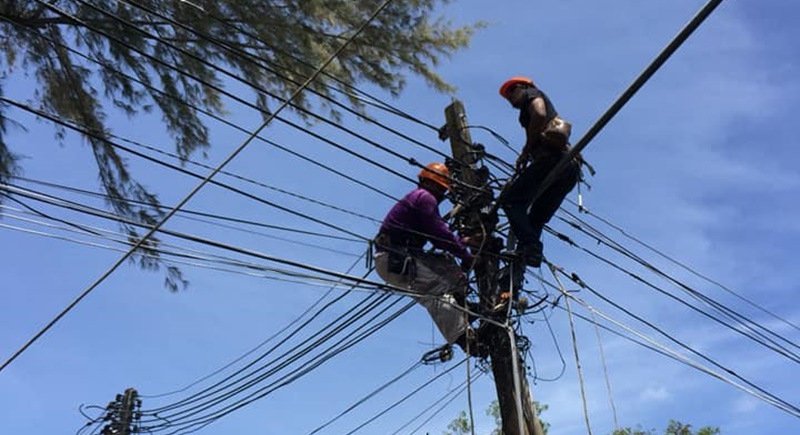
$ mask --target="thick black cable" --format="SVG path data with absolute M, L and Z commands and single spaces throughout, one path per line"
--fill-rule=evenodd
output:
M 557 164 L 539 185 L 530 202 L 532 204 L 547 190 L 572 160 L 576 158 L 579 154 L 627 103 L 636 93 L 660 68 L 719 5 L 723 0 L 709 0 L 705 5 L 692 19 L 670 42 L 621 95 L 616 100 Z M 506 193 L 504 189 L 500 196 Z
M 148 413 L 157 413 L 161 414 L 166 411 L 170 411 L 203 401 L 227 390 L 251 378 L 259 379 L 259 372 L 275 365 L 289 360 L 294 361 L 296 356 L 305 354 L 329 340 L 365 316 L 388 299 L 388 295 L 368 294 L 333 321 L 327 324 L 299 343 L 254 369 L 250 369 L 282 346 L 299 333 L 328 308 L 352 292 L 352 287 L 344 293 L 326 305 L 322 309 L 296 329 L 246 365 L 212 385 L 185 398 L 170 404 L 148 410 Z M 254 385 L 253 381 L 249 381 L 244 386 L 248 387 Z M 177 414 L 164 415 L 170 417 Z M 274 374 L 275 370 L 268 373 Z M 237 390 L 243 387 L 236 387 Z
M 327 354 L 317 357 L 315 361 L 310 361 L 303 365 L 303 370 L 294 371 L 291 375 L 262 388 L 236 403 L 220 410 L 215 411 L 213 416 L 205 416 L 182 423 L 184 431 L 193 426 L 202 425 L 218 420 L 241 408 L 250 404 L 262 398 L 276 390 L 295 381 L 323 364 L 335 356 L 367 338 L 410 309 L 417 302 L 411 301 L 368 330 L 353 338 L 349 338 L 358 331 L 354 331 L 344 339 L 351 339 L 346 343 L 340 342 L 326 350 Z M 368 321 L 369 323 L 402 299 L 397 298 L 395 302 Z

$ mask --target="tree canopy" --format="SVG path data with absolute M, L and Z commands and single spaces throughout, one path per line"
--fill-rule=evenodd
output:
M 381 3 L 375 0 L 166 0 L 117 0 L 108 2 L 12 0 L 0 3 L 0 36 L 4 43 L 0 55 L 0 98 L 9 79 L 20 71 L 37 80 L 38 85 L 27 100 L 43 111 L 78 126 L 90 146 L 111 207 L 120 217 L 151 225 L 164 213 L 155 194 L 138 182 L 117 150 L 109 144 L 108 113 L 117 109 L 132 117 L 156 110 L 175 143 L 175 152 L 184 159 L 211 146 L 204 115 L 224 115 L 225 85 L 234 81 L 248 85 L 253 91 L 248 100 L 266 116 L 272 107 L 286 99 Z M 296 97 L 291 108 L 306 119 L 313 110 L 335 118 L 341 108 L 361 111 L 365 108 L 351 88 L 357 84 L 372 84 L 397 95 L 402 90 L 409 74 L 423 77 L 432 87 L 443 92 L 451 89 L 433 69 L 441 59 L 466 46 L 477 25 L 457 27 L 442 19 L 430 18 L 437 8 L 450 0 L 394 0 L 310 87 L 310 92 Z M 21 159 L 7 139 L 9 105 L 0 101 L 0 183 L 22 170 Z M 133 225 L 122 224 L 131 239 L 139 235 Z M 57 133 L 60 140 L 65 132 L 63 126 Z
M 683 423 L 677 420 L 670 420 L 663 433 L 665 435 L 720 435 L 721 431 L 718 427 L 706 426 L 702 427 L 696 431 L 692 430 L 692 425 Z M 472 426 L 468 418 L 466 411 L 462 411 L 459 415 L 447 425 L 447 431 L 443 432 L 443 435 L 468 435 L 472 433 Z M 502 435 L 502 423 L 499 402 L 495 400 L 489 406 L 485 412 L 487 416 L 491 416 L 494 421 L 494 428 L 489 435 Z M 626 427 L 614 430 L 610 435 L 658 435 L 659 433 L 655 429 L 645 430 L 638 426 L 636 428 Z M 544 412 L 548 410 L 549 406 L 538 402 L 534 402 L 537 415 L 541 417 Z M 545 435 L 548 434 L 551 426 L 547 421 L 540 420 Z

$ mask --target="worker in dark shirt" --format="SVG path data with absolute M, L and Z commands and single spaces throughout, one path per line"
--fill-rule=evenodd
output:
M 474 260 L 466 245 L 467 239 L 463 239 L 451 231 L 439 212 L 438 205 L 444 198 L 450 186 L 449 170 L 442 163 L 431 163 L 420 171 L 418 187 L 406 195 L 391 208 L 384 220 L 376 241 L 375 265 L 377 273 L 389 284 L 407 289 L 414 294 L 418 303 L 425 307 L 448 344 L 456 343 L 473 355 L 481 355 L 474 331 L 470 327 L 465 311 L 455 305 L 463 305 L 468 288 L 467 277 L 463 271 L 471 268 Z M 427 242 L 446 253 L 425 252 L 423 249 Z M 460 268 L 453 256 L 461 260 Z
M 512 230 L 518 241 L 517 249 L 524 257 L 526 264 L 535 267 L 540 267 L 543 257 L 543 247 L 540 239 L 544 226 L 552 217 L 566 196 L 576 186 L 580 176 L 580 166 L 577 159 L 573 159 L 535 201 L 530 203 L 544 180 L 561 159 L 568 153 L 569 147 L 570 124 L 559 117 L 555 107 L 544 93 L 536 87 L 531 79 L 524 77 L 513 77 L 502 84 L 499 93 L 515 108 L 519 110 L 519 121 L 526 133 L 526 142 L 516 162 L 516 176 L 508 187 L 500 200 Z

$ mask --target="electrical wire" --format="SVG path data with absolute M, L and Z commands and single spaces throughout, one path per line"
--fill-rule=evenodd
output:
M 584 377 L 579 355 L 577 339 L 571 306 L 570 305 L 569 298 L 564 298 L 565 306 L 567 311 L 574 354 L 581 396 L 584 418 L 588 435 L 592 435 L 591 425 L 590 424 L 588 407 L 586 395 L 586 390 Z M 568 293 L 559 279 L 555 267 L 549 265 L 552 275 L 559 287 L 559 290 L 563 293 Z
M 34 108 L 23 103 L 0 96 L 0 100 L 28 112 L 85 135 L 104 142 L 114 147 L 156 164 L 200 180 L 203 185 L 211 184 L 263 204 L 341 232 L 365 240 L 369 239 L 344 228 L 330 223 L 322 219 L 316 218 L 304 213 L 299 212 L 227 184 L 209 178 L 181 167 L 150 156 L 113 141 L 104 138 L 98 134 L 49 113 Z M 188 202 L 188 200 L 178 202 L 177 210 L 183 206 L 182 202 Z M 175 214 L 171 212 L 170 217 Z
M 799 350 L 800 345 L 766 327 L 746 316 L 728 307 L 695 289 L 650 263 L 615 241 L 570 213 L 565 212 L 571 217 L 583 225 L 558 217 L 563 221 L 596 240 L 599 244 L 603 244 L 625 256 L 665 279 L 700 302 L 715 309 L 726 317 L 739 324 L 744 328 L 762 338 L 774 344 L 780 348 L 789 352 L 786 348 L 764 334 L 765 333 Z
M 413 179 L 375 160 L 353 151 L 322 136 L 303 128 L 298 124 L 278 115 L 284 107 L 289 107 L 326 124 L 332 127 L 343 131 L 361 140 L 370 145 L 405 161 L 410 164 L 422 167 L 419 163 L 352 130 L 305 109 L 293 103 L 295 95 L 284 98 L 272 92 L 258 84 L 243 78 L 215 64 L 192 52 L 153 35 L 124 19 L 98 6 L 84 0 L 73 0 L 107 17 L 148 38 L 156 39 L 169 48 L 219 73 L 236 81 L 251 87 L 260 93 L 274 98 L 281 103 L 279 109 L 267 115 L 270 120 L 274 119 L 282 123 L 298 129 L 363 161 L 384 170 L 413 183 Z M 133 50 L 153 61 L 177 72 L 191 77 L 216 91 L 219 87 L 188 74 L 179 68 L 160 59 L 116 37 L 108 32 L 82 20 L 80 18 L 42 0 L 35 0 L 39 3 L 51 10 L 119 44 L 128 49 Z M 317 77 L 320 73 L 315 73 L 313 78 Z
M 420 418 L 426 413 L 444 401 L 446 402 L 409 434 L 414 433 L 427 423 L 446 408 L 451 403 L 467 390 L 467 382 L 466 380 L 453 389 L 446 391 L 444 395 L 443 395 L 392 433 L 391 435 L 397 435 Z M 485 374 L 480 372 L 475 377 L 475 381 Z
M 237 230 L 250 234 L 268 237 L 274 237 L 262 233 L 228 225 L 223 225 L 219 223 L 205 219 L 189 216 L 198 216 L 211 219 L 257 227 L 323 238 L 350 242 L 363 243 L 363 238 L 356 238 L 340 236 L 284 226 L 277 225 L 246 219 L 189 209 L 182 209 L 178 211 L 184 219 L 192 220 L 209 224 Z M 14 179 L 37 185 L 51 188 L 96 198 L 107 200 L 112 199 L 109 195 L 69 186 L 62 184 L 33 179 L 16 175 L 12 175 L 9 179 Z M 121 197 L 117 200 L 141 206 L 154 208 L 160 211 L 167 207 L 158 208 L 157 206 L 142 201 Z
M 84 23 L 87 28 L 96 31 L 121 45 L 181 74 L 191 78 L 201 84 L 239 103 L 258 111 L 264 117 L 270 117 L 273 112 L 268 112 L 256 105 L 208 81 L 182 70 L 155 57 L 114 37 L 106 32 L 94 28 L 88 24 Z M 59 43 L 52 39 L 41 36 L 52 43 L 88 60 L 98 64 L 142 85 L 152 92 L 165 96 L 187 107 L 191 107 L 212 118 L 247 134 L 252 135 L 251 131 L 238 126 L 206 110 L 187 104 L 177 97 L 157 89 L 139 79 L 134 78 L 104 63 L 89 57 L 65 45 Z M 382 169 L 389 171 L 409 181 L 413 180 L 393 170 L 346 147 L 312 131 L 298 124 L 283 118 L 277 118 L 282 122 L 319 140 Z M 255 138 L 281 150 L 330 171 L 334 171 L 338 175 L 355 182 L 353 178 L 326 165 L 319 163 L 275 142 L 261 138 L 259 132 L 256 132 Z M 365 183 L 357 183 L 364 187 L 371 188 Z M 374 187 L 370 189 L 380 194 L 381 192 Z M 76 18 L 71 15 L 67 14 L 72 19 Z M 4 17 L 0 17 L 6 21 L 10 21 Z M 39 33 L 33 32 L 36 36 Z
M 345 434 L 346 435 L 352 435 L 398 406 L 423 389 L 450 372 L 459 367 L 467 361 L 467 357 L 451 367 L 443 371 L 439 374 L 416 388 L 411 392 L 407 394 L 400 399 L 396 401 L 388 407 L 362 423 L 358 426 Z
M 597 339 L 601 362 L 603 368 L 604 378 L 608 395 L 609 402 L 612 414 L 614 425 L 614 429 L 617 430 L 620 428 L 617 415 L 617 410 L 613 396 L 607 362 L 603 344 L 601 337 L 600 330 L 596 317 L 593 311 L 590 311 L 590 315 L 592 316 L 593 324 Z
M 402 372 L 366 395 L 359 399 L 334 417 L 328 420 L 311 431 L 307 435 L 312 435 L 317 433 L 326 427 L 335 422 L 355 409 L 387 388 L 405 377 L 418 368 L 422 366 L 422 361 L 417 361 Z
M 336 76 L 323 71 L 322 75 L 344 87 L 351 90 L 355 93 L 349 93 L 332 86 L 325 86 L 329 89 L 340 92 L 349 98 L 363 102 L 363 103 L 408 120 L 435 131 L 439 130 L 437 127 L 427 122 L 383 101 L 379 98 L 340 79 Z M 201 12 L 210 18 L 231 29 L 238 33 L 246 36 L 252 40 L 263 45 L 260 47 L 252 47 L 258 49 L 268 49 L 282 54 L 307 67 L 314 67 L 311 63 L 298 56 L 292 51 L 286 50 L 277 45 L 272 45 L 263 40 L 258 34 L 252 32 L 247 29 L 237 25 L 229 20 L 219 17 L 202 8 Z M 297 72 L 284 67 L 283 70 L 293 74 L 297 74 Z M 274 67 L 281 68 L 280 64 L 273 63 Z M 268 63 L 267 60 L 262 58 L 263 62 Z
M 413 306 L 416 303 L 412 301 L 354 338 L 349 338 L 358 331 L 350 334 L 344 339 L 340 340 L 340 344 L 330 347 L 326 354 L 304 364 L 302 370 L 296 370 L 286 377 L 262 388 L 250 394 L 236 403 L 227 406 L 208 415 L 188 420 L 181 423 L 182 428 L 169 433 L 190 433 L 194 431 L 193 427 L 203 426 L 226 416 L 233 412 L 262 398 L 281 387 L 287 385 L 318 367 L 331 358 L 346 350 L 370 336 L 394 320 Z M 375 319 L 394 304 L 394 303 L 371 318 L 370 322 Z M 395 303 L 402 299 L 397 298 Z M 345 339 L 350 340 L 343 343 Z

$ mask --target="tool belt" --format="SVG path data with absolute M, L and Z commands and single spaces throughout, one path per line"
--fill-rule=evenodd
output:
M 416 275 L 416 264 L 412 249 L 409 248 L 409 237 L 403 237 L 393 236 L 387 233 L 379 233 L 375 239 L 376 251 L 381 252 L 386 252 L 388 255 L 388 271 L 395 274 L 406 275 L 413 279 Z
M 542 148 L 562 152 L 568 149 L 569 138 L 571 134 L 571 123 L 557 116 L 556 116 L 547 123 L 541 134 L 541 142 Z

